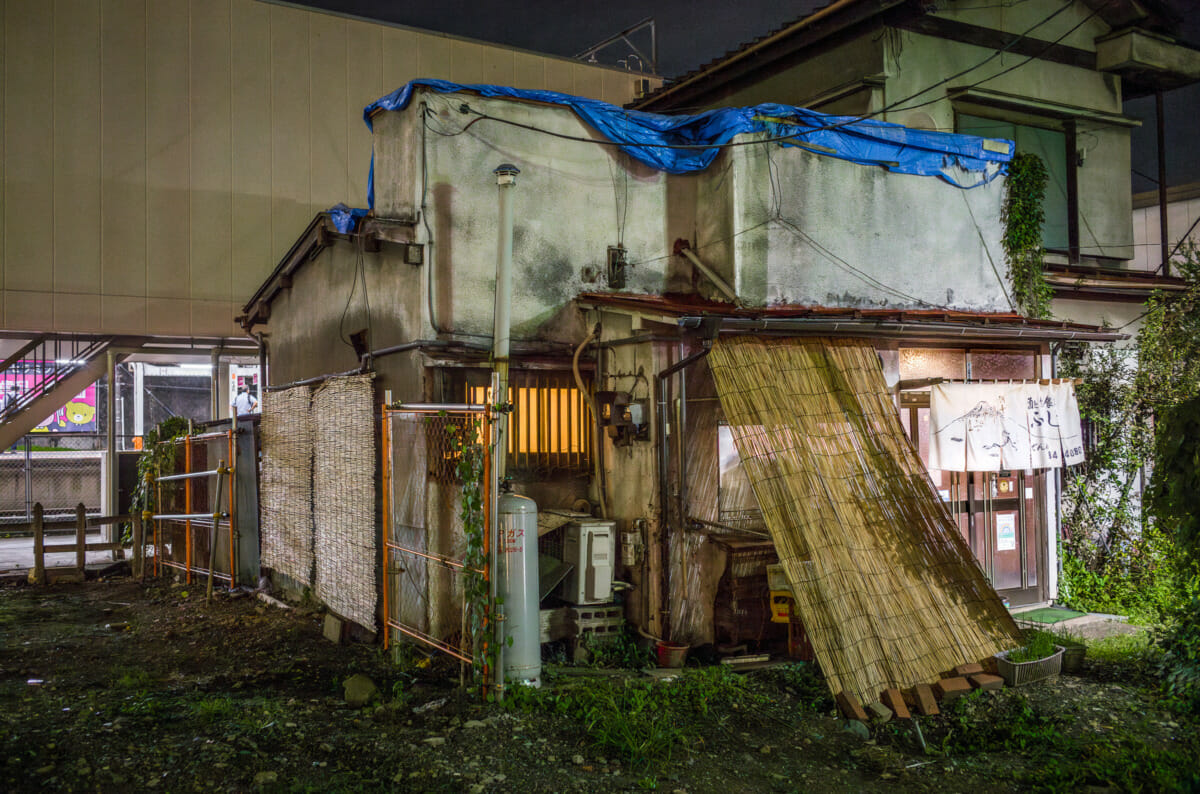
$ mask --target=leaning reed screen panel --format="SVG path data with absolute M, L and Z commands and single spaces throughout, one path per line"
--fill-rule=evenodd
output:
M 832 692 L 848 691 L 865 703 L 878 699 L 882 689 L 935 681 L 940 672 L 1018 644 L 1017 628 L 957 530 L 900 425 L 873 347 L 860 341 L 747 337 L 721 339 L 713 346 L 710 363 L 727 421 L 795 596 L 796 603 Z
M 262 466 L 260 479 L 261 529 L 261 565 L 287 575 L 303 585 L 311 585 L 314 559 L 313 544 L 312 487 L 313 461 L 313 432 L 310 413 L 310 389 L 304 385 L 281 391 L 268 391 L 263 395 L 261 425 Z
M 373 412 L 373 392 L 371 376 L 364 375 L 329 379 L 314 392 L 312 400 L 314 423 L 313 511 L 316 557 L 316 593 L 337 614 L 374 631 L 377 588 L 375 575 L 377 565 L 375 490 L 375 430 Z

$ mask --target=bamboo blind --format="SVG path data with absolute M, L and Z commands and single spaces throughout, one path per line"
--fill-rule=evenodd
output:
M 261 422 L 262 463 L 260 489 L 262 523 L 260 535 L 262 565 L 285 574 L 303 585 L 311 585 L 314 560 L 313 541 L 312 485 L 313 469 L 313 430 L 310 412 L 310 389 L 305 385 L 281 391 L 264 393 Z
M 1017 628 L 946 512 L 918 456 L 904 436 L 872 346 L 855 340 L 765 338 L 745 336 L 718 340 L 709 358 L 723 409 L 795 597 L 795 603 L 832 692 L 848 691 L 864 702 L 876 701 L 883 689 L 936 681 L 940 672 L 1017 645 Z
M 375 430 L 373 416 L 373 387 L 370 375 L 329 378 L 314 391 L 312 398 L 313 434 L 313 510 L 315 565 L 315 587 L 318 597 L 336 613 L 374 631 L 377 588 L 375 575 L 378 556 L 376 545 L 375 452 Z

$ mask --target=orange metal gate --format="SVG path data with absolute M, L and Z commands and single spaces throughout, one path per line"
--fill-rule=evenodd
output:
M 234 433 L 232 429 L 186 436 L 163 442 L 176 445 L 176 472 L 155 477 L 157 511 L 153 514 L 154 572 L 157 577 L 165 567 L 183 571 L 187 583 L 193 582 L 193 574 L 207 576 L 211 572 L 214 579 L 225 581 L 232 587 L 236 585 L 236 506 L 234 458 Z M 219 539 L 227 541 L 228 572 L 218 570 L 216 549 L 222 521 L 227 532 Z M 197 533 L 197 528 L 210 530 Z
M 486 406 L 403 405 L 384 409 L 382 426 L 383 520 L 383 600 L 385 648 L 391 643 L 393 631 L 471 664 L 474 657 L 464 615 L 467 608 L 459 576 L 474 572 L 490 583 L 492 574 L 488 563 L 481 568 L 468 567 L 456 542 L 458 534 L 458 508 L 462 485 L 456 474 L 460 444 L 473 444 L 483 459 L 483 548 L 490 551 L 494 517 L 488 508 L 493 502 L 491 491 L 493 428 Z

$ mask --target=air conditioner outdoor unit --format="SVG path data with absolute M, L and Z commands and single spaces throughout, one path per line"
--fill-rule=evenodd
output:
M 570 523 L 564 528 L 563 549 L 563 561 L 573 566 L 562 586 L 562 596 L 566 601 L 578 605 L 606 603 L 612 600 L 612 581 L 615 562 L 616 521 L 584 519 Z

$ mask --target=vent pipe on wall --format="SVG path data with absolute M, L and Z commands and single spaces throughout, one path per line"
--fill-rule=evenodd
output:
M 496 276 L 493 343 L 493 379 L 492 400 L 495 405 L 507 404 L 509 364 L 512 288 L 513 222 L 512 191 L 516 184 L 516 177 L 521 171 L 514 165 L 505 162 L 494 170 L 497 179 L 499 207 L 498 251 Z M 505 475 L 507 451 L 507 412 L 502 412 L 497 416 L 496 434 L 495 467 L 497 480 L 502 481 Z

